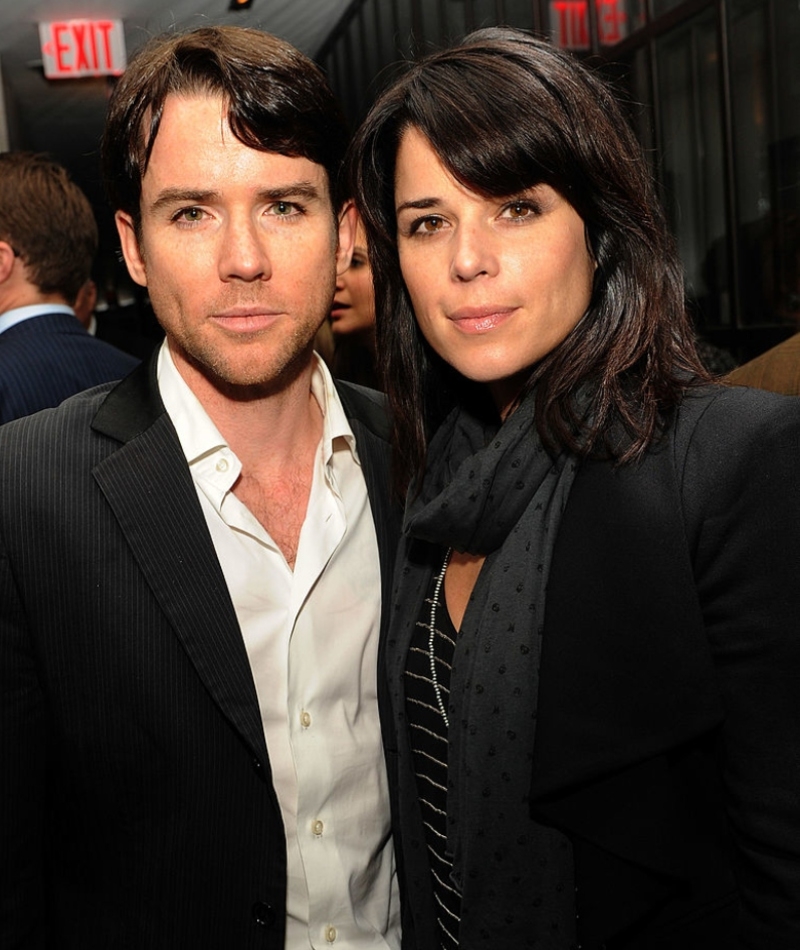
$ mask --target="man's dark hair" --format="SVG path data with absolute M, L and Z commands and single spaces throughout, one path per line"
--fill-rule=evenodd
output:
M 91 205 L 82 191 L 71 179 L 66 169 L 45 155 L 28 152 L 9 152 L 0 154 L 0 239 L 8 243 L 25 264 L 28 278 L 42 294 L 59 294 L 69 305 L 73 304 L 80 288 L 89 278 L 98 243 L 97 225 Z
M 334 209 L 338 209 L 344 200 L 339 181 L 347 134 L 340 108 L 320 68 L 290 44 L 266 32 L 245 28 L 214 26 L 152 39 L 137 53 L 116 85 L 110 100 L 102 147 L 105 183 L 113 209 L 127 212 L 139 229 L 141 185 L 158 131 L 166 98 L 171 95 L 209 95 L 223 98 L 231 131 L 244 145 L 258 150 L 305 158 L 326 168 Z

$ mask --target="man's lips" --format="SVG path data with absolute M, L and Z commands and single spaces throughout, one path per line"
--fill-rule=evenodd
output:
M 446 317 L 465 333 L 476 333 L 488 331 L 501 325 L 519 308 L 515 306 L 491 305 L 462 307 L 448 313 Z
M 210 318 L 221 327 L 236 332 L 255 332 L 272 326 L 281 315 L 281 311 L 257 306 L 232 308 L 212 314 Z

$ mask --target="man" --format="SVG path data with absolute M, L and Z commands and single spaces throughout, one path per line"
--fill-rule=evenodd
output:
M 800 334 L 796 334 L 729 373 L 726 380 L 732 384 L 768 390 L 789 395 L 800 395 Z
M 380 397 L 343 384 L 339 392 L 312 347 L 316 331 L 329 311 L 337 273 L 350 261 L 354 227 L 352 207 L 339 210 L 338 174 L 346 141 L 335 102 L 316 65 L 268 33 L 232 28 L 207 28 L 150 43 L 121 78 L 111 98 L 103 149 L 105 171 L 128 271 L 147 290 L 167 338 L 154 358 L 121 383 L 0 429 L 0 559 L 1 947 L 130 949 L 399 948 L 397 896 L 378 715 L 377 654 L 381 581 L 388 582 L 397 520 L 384 494 L 388 465 Z
M 57 405 L 71 395 L 98 384 L 120 379 L 136 366 L 137 360 L 108 344 L 93 338 L 76 318 L 74 307 L 80 290 L 89 277 L 98 242 L 97 227 L 89 201 L 63 167 L 38 154 L 15 152 L 0 154 L 0 423 Z

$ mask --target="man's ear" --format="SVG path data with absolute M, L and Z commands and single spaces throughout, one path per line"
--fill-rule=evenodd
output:
M 339 277 L 349 268 L 355 243 L 357 224 L 357 211 L 352 201 L 348 201 L 344 206 L 339 214 L 338 231 L 338 243 L 336 255 L 336 272 Z
M 139 285 L 146 287 L 147 283 L 146 266 L 141 252 L 134 222 L 129 214 L 118 210 L 115 214 L 115 221 L 120 241 L 123 256 L 130 276 Z
M 8 280 L 14 267 L 16 256 L 12 247 L 7 241 L 0 241 L 0 284 Z

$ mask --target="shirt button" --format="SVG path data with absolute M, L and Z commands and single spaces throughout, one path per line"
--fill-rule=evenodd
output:
M 304 710 L 300 715 L 300 723 L 303 728 L 308 728 L 311 724 L 311 717 L 310 713 Z
M 216 466 L 217 471 L 223 473 L 227 471 L 229 467 L 229 463 L 227 459 L 222 458 L 217 461 Z
M 329 924 L 325 931 L 325 938 L 328 943 L 334 943 L 336 939 L 337 935 L 337 931 L 335 927 Z
M 323 822 L 320 820 L 316 820 L 312 822 L 312 831 L 315 836 L 320 836 L 323 834 L 324 826 Z

